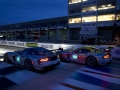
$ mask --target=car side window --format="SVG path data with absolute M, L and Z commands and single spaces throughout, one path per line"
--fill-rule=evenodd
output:
M 92 52 L 88 49 L 81 49 L 80 48 L 79 53 L 87 53 Z
M 78 53 L 79 52 L 80 53 L 84 53 L 85 51 L 85 49 L 79 49 Z
M 29 50 L 28 52 L 28 50 L 23 50 L 21 53 L 21 55 L 28 55 Z
M 37 51 L 33 50 L 29 50 L 29 55 L 38 55 Z
M 87 53 L 92 52 L 88 49 L 85 49 L 86 54 Z

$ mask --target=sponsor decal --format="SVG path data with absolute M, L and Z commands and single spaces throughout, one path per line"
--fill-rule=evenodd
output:
M 82 3 L 82 7 L 83 6 L 96 5 L 97 3 L 97 1 L 95 0 L 91 0 L 93 1 L 87 1 Z
M 96 23 L 94 22 L 95 23 L 90 22 L 92 23 L 83 23 L 82 26 L 82 31 L 86 31 L 91 30 L 89 31 L 93 30 L 96 30 L 97 31 Z
M 96 16 L 97 14 L 97 12 L 83 12 L 82 15 L 83 17 L 90 16 Z
M 77 55 L 80 57 L 83 56 L 81 57 L 90 56 L 95 56 L 99 54 L 95 53 L 89 53 L 83 54 L 85 53 L 81 53 Z
M 2 44 L 7 44 L 7 41 L 1 41 Z
M 51 45 L 41 44 L 41 47 L 45 48 L 49 48 L 52 49 L 53 47 L 53 45 Z
M 96 23 L 83 23 L 83 26 L 96 26 Z
M 24 43 L 18 42 L 17 41 L 17 45 L 20 46 L 24 46 Z
M 13 45 L 14 45 L 15 42 L 8 42 L 8 44 Z
M 38 47 L 38 43 L 26 43 L 26 47 Z

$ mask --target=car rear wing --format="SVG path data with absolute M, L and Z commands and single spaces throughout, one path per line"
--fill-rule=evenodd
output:
M 63 48 L 58 48 L 60 49 L 54 49 L 49 51 L 55 51 L 55 53 L 58 51 L 63 51 Z
M 55 53 L 59 51 L 63 51 L 63 48 L 59 48 L 59 49 L 48 50 L 43 52 L 44 53 L 46 53 L 51 51 Z

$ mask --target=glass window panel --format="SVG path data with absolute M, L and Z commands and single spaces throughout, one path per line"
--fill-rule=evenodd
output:
M 93 16 L 89 17 L 84 17 L 82 18 L 82 22 L 96 22 L 96 16 Z
M 92 11 L 96 11 L 97 10 L 96 6 L 89 6 L 91 7 L 86 7 L 82 9 L 82 12 Z
M 72 4 L 81 2 L 81 0 L 69 0 L 69 4 Z
M 104 10 L 108 9 L 115 8 L 115 5 L 112 3 L 108 4 L 100 5 L 98 7 L 98 10 Z
M 69 18 L 69 23 L 80 23 L 81 22 L 81 18 L 71 18 L 70 20 Z
M 119 13 L 116 17 L 116 20 L 120 20 L 120 14 Z
M 99 15 L 98 17 L 98 21 L 108 21 L 115 20 L 115 14 L 110 14 L 108 15 Z

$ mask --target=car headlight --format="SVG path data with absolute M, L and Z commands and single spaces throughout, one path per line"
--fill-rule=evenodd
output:
M 73 59 L 77 59 L 78 57 L 78 55 L 77 54 L 73 54 L 72 57 Z
M 20 62 L 20 56 L 17 56 L 16 58 L 16 62 Z

